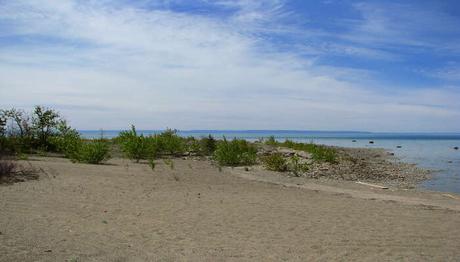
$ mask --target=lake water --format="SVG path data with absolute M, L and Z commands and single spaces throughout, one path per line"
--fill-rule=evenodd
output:
M 199 138 L 210 134 L 217 138 L 227 137 L 228 138 L 239 138 L 246 139 L 251 141 L 272 136 L 281 141 L 289 139 L 301 142 L 313 142 L 313 143 L 347 147 L 382 148 L 394 153 L 400 160 L 410 163 L 414 163 L 421 167 L 427 168 L 435 171 L 435 175 L 430 179 L 419 185 L 423 188 L 430 190 L 452 192 L 460 193 L 460 150 L 454 150 L 455 146 L 460 147 L 460 133 L 381 133 L 359 132 L 340 132 L 318 131 L 271 131 L 273 130 L 238 131 L 192 130 L 194 131 L 179 131 L 178 134 L 185 137 L 190 136 Z M 100 137 L 102 131 L 80 131 L 83 137 L 90 138 Z M 107 138 L 112 138 L 118 135 L 119 131 L 113 130 L 103 132 L 103 136 Z M 138 131 L 146 135 L 162 132 L 151 130 Z M 374 145 L 369 143 L 370 140 L 374 141 Z

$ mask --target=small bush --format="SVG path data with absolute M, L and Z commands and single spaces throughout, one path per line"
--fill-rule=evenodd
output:
M 121 149 L 127 158 L 134 160 L 138 163 L 140 159 L 147 159 L 154 158 L 156 153 L 156 140 L 152 137 L 144 137 L 141 133 L 140 137 L 137 133 L 134 125 L 133 124 L 131 130 L 121 132 L 117 140 L 121 145 Z
M 92 164 L 99 164 L 104 161 L 110 158 L 110 150 L 109 145 L 107 141 L 103 139 L 95 140 L 83 143 L 79 148 L 76 154 L 74 154 L 72 160 L 85 163 Z
M 257 151 L 255 147 L 251 145 L 245 140 L 240 140 L 236 139 L 229 141 L 224 138 L 224 140 L 219 142 L 216 149 L 214 153 L 214 158 L 218 163 L 219 165 L 226 166 L 230 166 L 251 165 L 256 162 L 257 154 L 256 156 Z
M 202 149 L 201 146 L 200 141 L 196 139 L 193 137 L 188 137 L 185 142 L 187 150 L 188 151 L 191 153 L 193 153 L 199 155 L 203 155 Z
M 265 167 L 269 170 L 281 172 L 287 171 L 287 162 L 285 158 L 279 153 L 274 153 L 276 154 L 269 155 L 262 158 L 262 161 Z
M 274 136 L 270 136 L 265 142 L 266 145 L 276 146 L 278 143 L 275 138 Z
M 312 153 L 313 159 L 319 161 L 323 161 L 331 163 L 337 163 L 337 155 L 335 150 L 333 149 L 322 146 L 316 146 L 316 147 Z
M 32 168 L 27 169 L 20 165 L 16 162 L 14 157 L 5 155 L 4 152 L 0 152 L 0 184 L 5 183 L 10 184 L 8 183 L 22 182 L 28 180 L 34 179 L 38 179 L 39 176 L 36 170 Z
M 204 155 L 212 155 L 215 151 L 217 147 L 217 140 L 211 135 L 207 136 L 209 137 L 205 137 L 200 140 L 201 148 L 202 151 Z
M 164 154 L 175 155 L 181 155 L 185 153 L 186 146 L 185 139 L 177 135 L 177 130 L 168 129 L 167 130 L 156 136 L 159 145 L 159 149 L 158 151 Z
M 187 150 L 198 155 L 203 156 L 209 156 L 213 154 L 216 149 L 217 145 L 217 140 L 215 140 L 210 134 L 208 137 L 204 137 L 198 140 L 193 137 L 186 138 Z
M 316 161 L 322 161 L 332 163 L 337 163 L 337 155 L 336 151 L 332 148 L 322 145 L 318 145 L 311 143 L 297 143 L 290 140 L 286 140 L 285 142 L 279 144 L 279 145 L 297 150 L 301 150 L 312 154 L 312 158 Z
M 58 152 L 63 153 L 65 157 L 70 158 L 76 158 L 76 154 L 78 154 L 83 142 L 78 131 L 67 126 L 63 122 L 63 125 L 59 128 L 60 134 L 59 136 L 55 136 L 50 138 L 51 144 L 55 147 Z
M 0 110 L 0 136 L 7 137 L 7 141 L 0 141 L 10 153 L 32 153 L 38 150 L 46 151 L 48 152 L 57 150 L 53 141 L 55 137 L 61 136 L 60 127 L 63 125 L 67 127 L 66 121 L 63 119 L 57 111 L 41 106 L 35 106 L 33 112 L 27 112 L 23 110 L 13 108 L 8 110 Z M 8 142 L 5 144 L 2 142 Z
M 154 160 L 153 159 L 149 159 L 149 165 L 151 168 L 153 172 L 156 166 L 156 164 Z
M 294 174 L 295 176 L 299 176 L 303 173 L 307 172 L 309 169 L 309 165 L 306 163 L 302 163 L 300 162 L 300 158 L 297 156 L 293 156 L 290 160 L 288 164 L 288 170 Z
M 15 172 L 17 168 L 17 165 L 13 161 L 4 159 L 0 159 L 0 179 L 3 179 L 12 176 Z

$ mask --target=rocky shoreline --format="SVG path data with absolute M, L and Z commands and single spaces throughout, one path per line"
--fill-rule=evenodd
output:
M 376 182 L 393 187 L 406 188 L 414 188 L 419 183 L 429 178 L 432 171 L 418 167 L 414 164 L 402 162 L 391 153 L 383 149 L 358 148 L 330 147 L 336 151 L 337 155 L 337 163 L 333 163 L 313 161 L 310 154 L 306 152 L 282 147 L 276 147 L 264 145 L 260 145 L 258 155 L 267 155 L 276 153 L 280 153 L 287 158 L 295 156 L 299 157 L 302 163 L 309 163 L 309 170 L 299 175 L 301 177 L 315 179 L 327 179 L 353 181 L 359 181 Z M 279 172 L 283 175 L 291 176 L 294 174 Z

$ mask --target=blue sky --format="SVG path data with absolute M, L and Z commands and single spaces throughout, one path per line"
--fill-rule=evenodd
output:
M 69 0 L 24 0 L 10 1 L 0 0 L 0 107 L 30 108 L 37 103 L 55 107 L 79 129 L 114 129 L 125 128 L 132 123 L 143 129 L 159 129 L 167 127 L 182 129 L 293 129 L 391 131 L 435 131 L 460 132 L 460 3 L 456 1 L 337 1 L 264 0 L 260 1 L 238 0 L 89 1 Z

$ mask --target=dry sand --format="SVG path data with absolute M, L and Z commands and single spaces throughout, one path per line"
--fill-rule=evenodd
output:
M 350 182 L 324 181 L 289 178 L 255 168 L 249 171 L 240 168 L 219 170 L 206 161 L 174 160 L 174 170 L 160 160 L 153 172 L 147 164 L 135 164 L 126 160 L 114 159 L 105 165 L 74 164 L 62 158 L 36 158 L 32 165 L 45 171 L 38 180 L 0 186 L 0 261 L 328 261 L 332 260 L 347 261 L 460 261 L 460 195 L 405 190 L 382 190 Z

